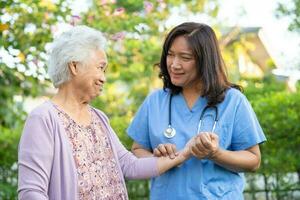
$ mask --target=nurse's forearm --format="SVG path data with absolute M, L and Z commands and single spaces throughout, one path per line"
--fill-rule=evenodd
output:
M 257 170 L 259 168 L 260 164 L 260 153 L 258 145 L 255 146 L 250 148 L 246 150 L 238 151 L 218 150 L 210 159 L 219 165 L 229 170 L 236 172 L 243 172 L 248 171 L 253 172 Z

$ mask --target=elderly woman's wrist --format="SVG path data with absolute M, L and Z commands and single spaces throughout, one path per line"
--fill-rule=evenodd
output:
M 188 150 L 185 149 L 181 151 L 177 157 L 178 158 L 178 162 L 181 162 L 178 164 L 181 164 L 187 160 L 191 157 L 191 152 Z

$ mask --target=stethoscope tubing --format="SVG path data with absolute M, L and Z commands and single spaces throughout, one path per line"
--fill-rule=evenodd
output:
M 215 117 L 213 127 L 211 132 L 214 132 L 218 121 L 218 107 L 214 105 L 215 106 L 212 106 L 206 105 L 202 111 L 200 117 L 197 130 L 197 134 L 199 134 L 201 129 L 203 118 L 205 114 L 205 113 L 208 109 L 213 108 L 215 112 Z M 171 120 L 172 114 L 171 106 L 172 100 L 173 95 L 171 93 L 170 96 L 168 110 L 168 128 L 174 130 L 174 134 L 171 136 L 165 133 L 167 132 L 165 130 L 164 134 L 167 138 L 171 138 L 175 136 L 176 132 L 176 131 L 172 126 Z
M 215 132 L 214 131 L 216 127 L 216 125 L 218 121 L 218 110 L 217 106 L 212 106 L 206 105 L 202 112 L 201 111 L 200 119 L 198 125 L 197 133 L 198 135 L 201 129 L 202 123 L 202 122 L 204 115 L 207 109 L 212 108 L 215 110 L 215 115 L 214 124 L 211 132 Z

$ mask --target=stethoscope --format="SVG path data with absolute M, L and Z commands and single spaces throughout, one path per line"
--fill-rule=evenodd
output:
M 172 126 L 171 121 L 171 107 L 172 99 L 173 95 L 171 93 L 169 101 L 168 116 L 168 126 L 165 130 L 164 132 L 164 136 L 167 138 L 173 138 L 176 134 L 176 129 Z M 214 109 L 215 113 L 215 115 L 213 127 L 211 132 L 214 132 L 215 129 L 218 121 L 218 110 L 217 106 L 212 106 L 206 105 L 202 112 L 201 113 L 199 121 L 197 131 L 197 135 L 201 129 L 203 119 L 205 112 L 209 109 Z

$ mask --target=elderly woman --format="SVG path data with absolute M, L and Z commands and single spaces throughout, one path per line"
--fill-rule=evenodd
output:
M 185 148 L 174 160 L 167 157 L 157 157 L 137 158 L 122 145 L 113 131 L 105 114 L 89 105 L 90 101 L 99 95 L 106 80 L 105 73 L 107 66 L 107 59 L 104 49 L 106 41 L 100 32 L 84 26 L 78 26 L 63 34 L 54 42 L 49 62 L 49 74 L 54 86 L 59 89 L 52 99 L 44 103 L 32 111 L 27 119 L 19 145 L 19 182 L 18 189 L 19 199 L 37 200 L 46 199 L 65 200 L 88 199 L 128 199 L 124 178 L 135 179 L 141 179 L 157 176 L 169 169 L 180 164 L 190 157 L 190 148 Z

